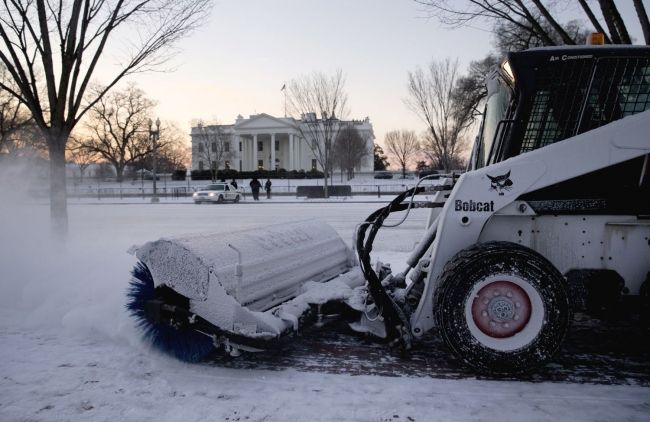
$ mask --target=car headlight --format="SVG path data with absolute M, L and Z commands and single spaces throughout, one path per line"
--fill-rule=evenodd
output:
M 215 196 L 215 193 L 213 192 L 211 192 L 207 195 L 212 197 Z
M 194 197 L 198 196 L 198 193 L 194 192 L 192 196 Z

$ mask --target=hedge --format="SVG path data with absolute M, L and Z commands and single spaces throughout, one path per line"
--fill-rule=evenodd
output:
M 296 197 L 319 198 L 324 198 L 324 186 L 298 186 L 296 190 Z M 352 197 L 352 191 L 350 185 L 333 185 L 328 187 L 328 193 L 330 197 L 333 196 L 337 197 L 341 196 L 346 197 Z
M 280 169 L 272 171 L 268 170 L 248 171 L 243 171 L 239 172 L 231 169 L 229 170 L 221 170 L 217 171 L 217 180 L 247 179 L 251 179 L 254 177 L 260 178 L 287 179 L 319 179 L 324 177 L 323 172 L 312 170 L 306 172 L 303 170 L 296 170 L 288 171 L 284 169 Z M 212 172 L 209 170 L 191 170 L 191 180 L 212 180 Z

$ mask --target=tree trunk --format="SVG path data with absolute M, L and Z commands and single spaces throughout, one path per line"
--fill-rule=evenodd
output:
M 636 12 L 640 22 L 646 45 L 650 45 L 650 22 L 647 13 L 643 4 L 642 0 L 634 0 L 634 4 Z
M 613 0 L 599 0 L 599 2 L 603 16 L 610 32 L 612 41 L 615 44 L 631 44 L 630 38 L 624 23 Z
M 604 34 L 606 44 L 612 44 L 612 41 L 609 36 L 595 16 L 593 12 L 589 6 L 586 2 L 586 0 L 578 0 L 583 9 L 597 32 Z
M 116 172 L 116 182 L 121 182 L 123 181 L 124 167 L 126 166 L 122 165 L 117 165 L 115 166 Z
M 526 20 L 530 23 L 532 27 L 534 32 L 540 37 L 546 46 L 551 46 L 556 44 L 549 35 L 541 26 L 535 19 L 527 8 L 521 0 L 515 0 L 516 3 L 525 15 Z
M 326 168 L 322 171 L 324 171 L 324 176 L 323 181 L 324 179 L 324 186 L 323 184 L 324 190 L 324 198 L 329 198 L 329 191 L 328 187 L 329 181 L 329 173 L 327 169 Z
M 621 37 L 621 41 L 625 44 L 631 44 L 631 39 L 628 32 L 625 24 L 613 0 L 610 0 L 612 13 L 613 14 L 614 22 L 618 30 L 618 32 Z
M 575 42 L 551 15 L 546 7 L 542 4 L 540 0 L 532 0 L 535 5 L 541 13 L 549 23 L 560 36 L 566 45 L 575 45 Z
M 51 229 L 53 234 L 60 239 L 65 239 L 68 231 L 67 197 L 65 171 L 65 145 L 67 141 L 67 134 L 59 132 L 50 132 L 48 143 L 50 166 L 50 209 Z

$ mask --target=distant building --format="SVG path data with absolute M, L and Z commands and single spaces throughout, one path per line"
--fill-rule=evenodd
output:
M 192 170 L 207 170 L 216 165 L 215 157 L 225 157 L 217 164 L 220 169 L 228 168 L 240 171 L 254 171 L 260 169 L 272 170 L 277 169 L 309 171 L 315 169 L 323 171 L 309 143 L 313 142 L 308 135 L 310 127 L 318 126 L 309 122 L 318 122 L 315 114 L 309 113 L 300 120 L 289 117 L 279 118 L 263 113 L 244 118 L 239 115 L 233 125 L 209 125 L 192 127 L 191 135 L 192 149 Z M 368 152 L 356 169 L 357 172 L 372 172 L 374 163 L 373 158 L 374 132 L 368 117 L 363 120 L 340 121 L 334 120 L 336 125 L 353 125 L 365 140 Z M 211 155 L 215 150 L 219 153 Z

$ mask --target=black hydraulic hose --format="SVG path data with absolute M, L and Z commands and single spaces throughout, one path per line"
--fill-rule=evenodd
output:
M 393 342 L 399 341 L 405 350 L 410 347 L 408 320 L 402 311 L 385 290 L 371 264 L 370 254 L 375 237 L 386 218 L 392 213 L 408 209 L 408 204 L 401 204 L 406 197 L 422 192 L 424 188 L 418 187 L 406 191 L 399 195 L 385 207 L 379 209 L 372 213 L 357 230 L 356 248 L 362 271 L 367 281 L 370 294 L 385 320 L 388 339 Z M 370 231 L 366 240 L 366 233 L 370 225 Z
M 408 204 L 402 204 L 402 201 L 407 197 L 423 191 L 425 189 L 420 187 L 421 188 L 412 188 L 400 194 L 386 206 L 377 210 L 367 217 L 364 224 L 360 226 L 357 232 L 357 252 L 360 256 L 365 254 L 369 255 L 372 248 L 372 244 L 377 232 L 382 225 L 384 220 L 388 217 L 391 212 L 403 211 L 408 208 Z M 368 226 L 372 226 L 370 234 L 364 246 L 363 242 Z

